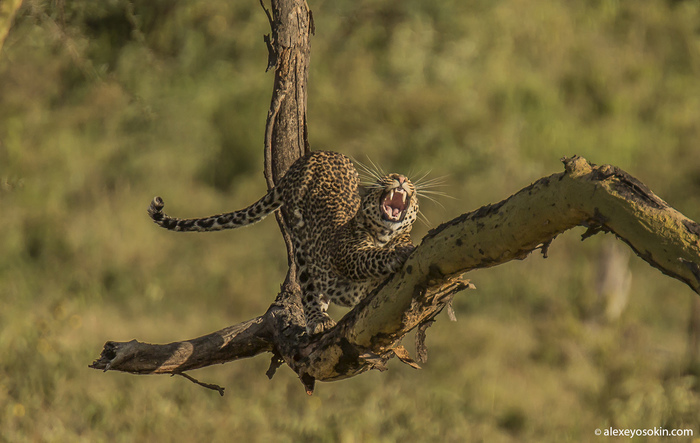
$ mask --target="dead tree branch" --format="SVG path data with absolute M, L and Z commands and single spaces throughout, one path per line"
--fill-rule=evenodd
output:
M 351 377 L 373 368 L 382 369 L 387 360 L 393 357 L 401 339 L 412 329 L 433 319 L 458 292 L 468 287 L 468 283 L 457 276 L 470 270 L 495 266 L 514 259 L 522 259 L 563 232 L 577 226 L 588 226 L 600 231 L 613 233 L 632 248 L 637 255 L 662 272 L 687 284 L 694 291 L 700 294 L 700 281 L 694 271 L 700 261 L 700 225 L 682 215 L 650 191 L 644 184 L 620 169 L 609 165 L 594 167 L 581 157 L 564 158 L 565 171 L 541 179 L 505 200 L 462 215 L 430 232 L 402 268 L 340 321 L 337 326 L 313 342 L 308 341 L 295 310 L 289 311 L 278 301 L 261 317 L 197 339 L 163 345 L 155 345 L 133 341 L 125 343 L 109 342 L 91 367 L 135 373 L 174 373 L 266 352 L 279 356 L 299 375 L 307 390 L 312 392 L 314 380 L 328 381 Z

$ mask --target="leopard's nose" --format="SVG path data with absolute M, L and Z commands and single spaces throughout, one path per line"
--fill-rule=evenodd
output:
M 410 188 L 410 183 L 407 177 L 403 176 L 404 175 L 399 175 L 397 180 L 399 183 L 399 188 L 403 190 L 408 196 L 412 196 L 412 192 Z

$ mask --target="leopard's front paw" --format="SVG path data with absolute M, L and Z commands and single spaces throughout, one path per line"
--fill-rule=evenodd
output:
M 408 244 L 408 245 L 397 247 L 395 250 L 397 254 L 398 258 L 401 262 L 403 264 L 409 257 L 416 248 L 415 246 Z
M 337 323 L 326 314 L 324 313 L 321 315 L 317 315 L 313 318 L 307 319 L 306 329 L 308 334 L 311 336 L 319 334 L 324 332 L 330 329 Z
M 407 260 L 416 247 L 412 245 L 407 245 L 405 246 L 400 246 L 395 248 L 395 257 L 390 264 L 390 271 L 395 272 L 399 270 Z

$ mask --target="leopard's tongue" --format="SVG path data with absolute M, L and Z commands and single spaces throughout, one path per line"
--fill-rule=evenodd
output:
M 401 214 L 406 208 L 405 201 L 405 193 L 401 192 L 394 192 L 387 194 L 382 204 L 382 205 L 385 212 L 390 218 L 395 219 L 399 218 Z

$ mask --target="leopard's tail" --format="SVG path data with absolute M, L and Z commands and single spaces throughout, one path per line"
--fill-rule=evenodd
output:
M 204 232 L 238 228 L 256 223 L 279 208 L 282 204 L 278 189 L 274 188 L 263 197 L 255 203 L 244 209 L 237 211 L 202 218 L 192 219 L 182 219 L 171 217 L 163 212 L 164 202 L 161 197 L 155 197 L 148 208 L 148 214 L 157 225 L 172 231 L 191 231 Z

